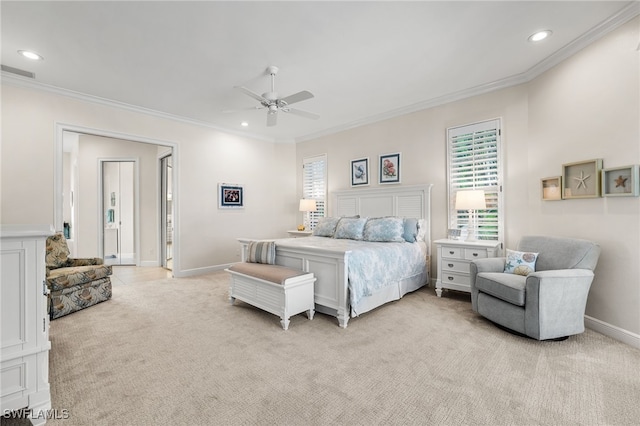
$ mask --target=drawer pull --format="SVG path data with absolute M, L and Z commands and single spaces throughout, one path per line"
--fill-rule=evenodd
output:
M 456 252 L 453 251 L 449 251 L 449 254 L 452 255 Z
M 454 279 L 451 275 L 450 277 L 449 275 L 448 280 L 453 281 Z
M 450 263 L 449 262 L 448 267 L 452 268 L 454 265 L 455 264 Z
M 474 252 L 473 255 L 475 257 L 479 256 L 478 255 L 478 253 Z

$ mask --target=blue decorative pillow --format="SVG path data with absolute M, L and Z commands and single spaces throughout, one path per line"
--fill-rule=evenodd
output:
M 251 241 L 248 246 L 247 262 L 252 263 L 275 264 L 275 242 L 271 241 Z
M 338 239 L 342 239 L 363 240 L 363 232 L 365 225 L 367 221 L 367 218 L 348 218 L 344 217 L 339 220 L 334 234 L 334 238 Z
M 403 232 L 403 238 L 408 242 L 412 243 L 417 241 L 418 231 L 418 219 L 412 218 L 405 218 L 403 223 L 404 227 Z
M 539 253 L 537 253 L 514 251 L 507 248 L 505 267 L 504 272 L 509 273 L 526 276 L 530 273 L 535 272 L 535 264 Z
M 333 237 L 336 229 L 337 224 L 340 219 L 339 217 L 325 217 L 320 219 L 313 232 L 313 236 Z
M 404 242 L 403 233 L 404 232 L 403 219 L 398 217 L 387 217 L 383 218 L 376 218 L 368 219 L 365 225 L 363 234 L 365 241 L 386 242 Z

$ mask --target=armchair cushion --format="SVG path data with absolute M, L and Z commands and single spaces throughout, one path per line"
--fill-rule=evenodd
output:
M 111 275 L 112 271 L 110 266 L 104 265 L 86 265 L 84 266 L 80 266 L 59 268 L 50 270 L 47 279 L 51 291 L 62 290 L 71 287 L 94 281 Z
M 515 305 L 520 306 L 525 306 L 525 291 L 526 277 L 521 275 L 505 273 L 487 272 L 477 274 L 475 285 L 478 290 Z
M 63 233 L 59 232 L 47 238 L 46 249 L 46 255 L 45 259 L 47 268 L 57 268 L 65 266 L 70 252 L 67 245 L 66 240 Z

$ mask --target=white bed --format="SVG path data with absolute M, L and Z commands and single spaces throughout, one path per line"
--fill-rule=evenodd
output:
M 415 186 L 392 186 L 381 188 L 344 190 L 335 192 L 330 196 L 329 216 L 336 217 L 340 216 L 383 217 L 391 216 L 421 219 L 422 225 L 421 235 L 423 240 L 415 243 L 369 243 L 373 244 L 417 244 L 425 257 L 424 270 L 418 274 L 413 273 L 398 280 L 397 284 L 378 289 L 370 294 L 358 298 L 356 307 L 351 305 L 349 292 L 349 259 L 359 247 L 367 244 L 366 242 L 319 237 L 295 238 L 276 240 L 276 264 L 290 267 L 314 273 L 317 280 L 315 284 L 315 302 L 317 311 L 337 317 L 340 327 L 346 327 L 350 318 L 371 310 L 388 302 L 399 299 L 407 293 L 415 290 L 429 283 L 431 235 L 430 228 L 430 192 L 432 184 Z M 243 257 L 250 239 L 239 239 L 243 247 Z

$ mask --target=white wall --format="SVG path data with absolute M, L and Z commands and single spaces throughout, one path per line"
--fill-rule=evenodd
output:
M 618 328 L 636 342 L 640 342 L 640 198 L 598 198 L 550 202 L 541 200 L 540 178 L 562 174 L 562 163 L 602 158 L 606 168 L 640 163 L 640 102 L 638 41 L 640 37 L 638 17 L 620 28 L 529 83 L 372 124 L 298 144 L 297 160 L 300 164 L 303 157 L 323 153 L 328 153 L 329 191 L 350 187 L 349 160 L 368 156 L 373 167 L 370 172 L 372 186 L 377 186 L 377 155 L 402 151 L 402 185 L 433 182 L 432 201 L 432 237 L 436 239 L 446 237 L 447 223 L 445 131 L 450 127 L 498 117 L 502 118 L 505 167 L 504 186 L 506 207 L 505 247 L 514 248 L 523 235 L 534 234 L 567 236 L 594 240 L 603 247 L 587 308 L 587 315 L 613 329 Z M 301 192 L 301 173 L 298 173 L 298 192 Z M 432 273 L 437 266 L 432 262 Z
M 213 129 L 84 101 L 49 92 L 2 84 L 2 134 L 0 182 L 1 201 L 0 219 L 3 224 L 54 224 L 54 145 L 56 123 L 60 123 L 176 143 L 179 151 L 178 162 L 174 167 L 178 176 L 178 216 L 180 265 L 173 271 L 177 276 L 203 272 L 239 260 L 238 237 L 270 238 L 287 236 L 286 231 L 297 223 L 297 208 L 295 146 L 291 144 L 276 144 L 224 133 Z M 245 184 L 245 209 L 233 211 L 219 210 L 217 206 L 217 185 L 221 182 Z

